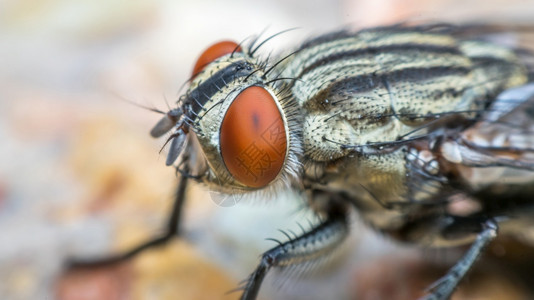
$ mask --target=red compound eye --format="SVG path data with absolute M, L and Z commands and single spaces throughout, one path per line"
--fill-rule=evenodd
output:
M 241 51 L 241 47 L 236 43 L 232 41 L 221 41 L 211 46 L 204 51 L 197 60 L 193 70 L 193 77 L 200 73 L 205 66 L 218 58 L 230 53 L 237 52 Z
M 246 89 L 239 94 L 230 106 L 222 122 L 220 136 L 220 142 L 222 158 L 229 172 L 236 180 L 249 187 L 259 188 L 267 185 L 278 175 L 283 165 L 286 156 L 287 142 L 287 135 L 282 116 L 275 101 L 269 92 L 261 87 L 253 86 Z

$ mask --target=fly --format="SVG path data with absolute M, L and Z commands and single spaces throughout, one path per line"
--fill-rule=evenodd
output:
M 167 233 L 126 253 L 102 262 L 108 263 L 126 259 L 151 246 L 163 243 L 176 234 L 188 182 L 196 181 L 215 191 L 230 195 L 255 194 L 259 197 L 292 188 L 304 195 L 309 206 L 323 221 L 300 235 L 289 239 L 264 253 L 257 267 L 243 285 L 242 299 L 256 299 L 265 276 L 271 269 L 303 264 L 316 259 L 337 248 L 349 234 L 348 217 L 356 209 L 367 224 L 400 241 L 431 247 L 470 245 L 469 250 L 443 277 L 430 287 L 423 299 L 448 299 L 488 244 L 499 234 L 518 234 L 520 226 L 534 226 L 531 210 L 534 204 L 534 74 L 533 55 L 527 51 L 504 46 L 491 41 L 492 34 L 500 32 L 503 28 L 491 26 L 399 25 L 366 29 L 357 32 L 339 31 L 312 39 L 272 63 L 256 56 L 256 52 L 263 43 L 251 42 L 247 47 L 230 41 L 214 44 L 202 54 L 195 65 L 187 92 L 150 132 L 156 138 L 170 132 L 167 165 L 174 165 L 181 174 L 175 205 L 169 221 Z M 475 203 L 470 210 L 457 210 L 461 202 Z

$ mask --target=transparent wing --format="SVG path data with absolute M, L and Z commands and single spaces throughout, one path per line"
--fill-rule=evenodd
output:
M 479 121 L 455 137 L 444 143 L 441 148 L 441 152 L 446 160 L 458 166 L 461 175 L 475 190 L 496 184 L 507 185 L 532 185 L 534 181 L 534 82 L 520 87 L 507 90 L 499 95 Z

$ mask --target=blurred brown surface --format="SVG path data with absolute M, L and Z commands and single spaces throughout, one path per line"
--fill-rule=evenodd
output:
M 133 276 L 130 264 L 122 264 L 110 267 L 103 267 L 95 269 L 87 269 L 71 270 L 65 273 L 62 277 L 58 279 L 56 295 L 58 300 L 69 299 L 85 300 L 98 299 L 107 299 L 111 300 L 120 299 L 128 299 L 132 297 L 131 288 Z
M 81 123 L 78 130 L 79 136 L 72 142 L 70 164 L 76 177 L 80 178 L 88 187 L 87 197 L 82 208 L 85 214 L 108 214 L 117 219 L 113 235 L 115 251 L 124 251 L 135 245 L 152 237 L 157 233 L 154 228 L 162 227 L 166 222 L 166 215 L 170 208 L 171 197 L 164 197 L 172 193 L 176 178 L 171 168 L 158 168 L 158 158 L 151 146 L 142 141 L 148 136 L 145 132 L 132 131 L 113 118 L 98 118 Z M 57 287 L 57 297 L 62 300 L 79 299 L 219 299 L 238 284 L 221 270 L 195 253 L 191 245 L 176 238 L 167 245 L 148 250 L 124 264 L 94 270 L 90 268 L 80 268 L 64 273 Z M 203 207 L 204 203 L 200 202 L 191 204 Z M 236 294 L 227 296 L 225 299 L 234 299 Z M 146 226 L 152 222 L 152 228 Z
M 73 269 L 67 272 L 60 278 L 56 288 L 58 300 L 81 300 L 100 299 L 104 300 L 127 299 L 238 299 L 237 293 L 225 295 L 236 287 L 236 282 L 228 278 L 228 275 L 199 256 L 191 246 L 184 242 L 174 241 L 168 245 L 152 249 L 125 263 L 107 267 Z
M 262 241 L 267 237 L 279 237 L 276 230 L 296 221 L 288 217 L 292 210 L 277 203 L 256 208 L 243 205 L 227 208 L 220 208 L 195 186 L 184 213 L 184 238 L 150 250 L 123 264 L 104 268 L 64 270 L 65 262 L 72 258 L 93 258 L 123 251 L 161 232 L 170 208 L 176 177 L 172 168 L 164 167 L 165 153 L 158 154 L 164 140 L 152 140 L 147 133 L 159 116 L 122 100 L 163 109 L 174 102 L 181 84 L 187 80 L 197 54 L 213 41 L 230 38 L 241 40 L 270 26 L 268 33 L 299 26 L 301 31 L 274 39 L 266 47 L 267 51 L 285 48 L 311 34 L 338 28 L 349 23 L 355 26 L 374 25 L 407 19 L 452 20 L 500 20 L 529 21 L 534 14 L 532 1 L 289 1 L 276 0 L 257 3 L 242 1 L 134 1 L 127 4 L 117 0 L 101 2 L 48 0 L 39 2 L 23 0 L 0 3 L 0 161 L 0 299 L 236 299 L 238 294 L 225 295 L 255 267 L 259 254 L 273 245 Z M 311 299 L 409 299 L 444 272 L 444 268 L 433 269 L 422 261 L 417 249 L 395 246 L 365 230 L 362 224 L 354 224 L 353 251 L 338 273 L 328 277 L 281 289 L 267 283 L 262 291 L 266 298 Z M 526 299 L 524 287 L 514 284 L 513 278 L 495 266 L 490 272 L 476 271 L 468 282 L 460 288 L 454 299 Z

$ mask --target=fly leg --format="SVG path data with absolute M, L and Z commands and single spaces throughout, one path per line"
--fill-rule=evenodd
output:
M 187 176 L 182 175 L 180 179 L 173 206 L 167 225 L 165 233 L 158 237 L 147 241 L 123 253 L 100 259 L 82 260 L 74 260 L 69 263 L 69 267 L 96 267 L 114 264 L 117 263 L 122 262 L 128 259 L 147 249 L 155 246 L 162 245 L 169 241 L 174 236 L 178 234 L 180 220 L 183 204 L 185 201 L 185 193 L 187 185 Z
M 498 225 L 494 220 L 487 220 L 482 225 L 482 231 L 478 234 L 476 239 L 471 246 L 465 255 L 449 270 L 447 274 L 438 280 L 429 287 L 430 294 L 424 296 L 419 300 L 440 300 L 449 299 L 452 294 L 459 283 L 470 269 L 481 254 L 484 249 L 497 235 Z
M 269 250 L 263 254 L 260 263 L 247 280 L 244 287 L 244 292 L 241 297 L 242 300 L 255 300 L 263 280 L 268 271 L 274 267 L 284 267 L 308 262 L 328 254 L 343 242 L 348 234 L 348 226 L 346 216 L 342 215 L 336 215 L 328 218 L 323 222 L 309 231 L 296 238 L 292 239 Z

